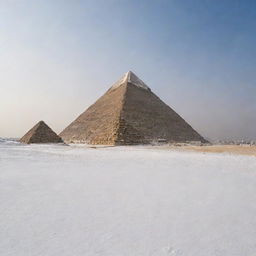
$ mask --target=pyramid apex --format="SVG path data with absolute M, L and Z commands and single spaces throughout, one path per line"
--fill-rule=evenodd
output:
M 117 82 L 112 85 L 111 90 L 117 88 L 125 83 L 130 83 L 138 87 L 146 90 L 151 91 L 149 87 L 140 79 L 138 77 L 135 73 L 129 70 L 129 71 L 124 74 Z
M 35 129 L 37 126 L 37 128 L 43 126 L 49 127 L 48 126 L 43 120 L 41 120 L 35 125 Z

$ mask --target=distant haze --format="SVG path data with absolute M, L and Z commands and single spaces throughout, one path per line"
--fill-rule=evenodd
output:
M 216 139 L 256 139 L 256 18 L 256 1 L 218 0 L 214 1 L 204 0 L 161 0 L 157 1 L 149 0 L 88 0 L 84 1 L 46 0 L 10 0 L 0 1 L 0 137 L 20 137 L 38 121 L 43 120 L 57 132 L 61 131 L 99 97 L 128 70 L 135 72 L 161 99 L 178 113 L 200 133 L 207 138 Z

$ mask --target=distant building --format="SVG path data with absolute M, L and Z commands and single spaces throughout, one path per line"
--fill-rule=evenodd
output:
M 63 142 L 61 138 L 47 125 L 42 121 L 41 121 L 38 123 L 30 130 L 20 139 L 20 142 L 29 144 L 32 143 L 59 143 Z

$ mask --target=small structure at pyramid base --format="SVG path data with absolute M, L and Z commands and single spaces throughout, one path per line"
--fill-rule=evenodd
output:
M 63 143 L 63 140 L 47 125 L 44 121 L 40 121 L 31 129 L 19 140 L 20 142 L 28 144 L 33 143 Z
M 200 135 L 183 119 L 172 109 L 157 97 L 146 84 L 133 73 L 129 71 L 119 80 L 101 97 L 74 121 L 65 129 L 60 134 L 61 138 L 68 143 L 80 143 L 110 145 L 120 145 L 147 144 L 159 142 L 171 143 L 197 141 L 204 143 L 208 142 Z

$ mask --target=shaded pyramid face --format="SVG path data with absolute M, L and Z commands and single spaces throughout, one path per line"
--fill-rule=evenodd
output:
M 62 131 L 60 135 L 65 142 L 111 145 L 147 144 L 158 141 L 173 142 L 178 142 L 197 141 L 206 142 L 202 136 L 201 136 L 174 111 L 157 97 L 143 81 L 138 78 L 135 74 L 129 71 L 119 80 L 100 98 L 66 128 Z
M 29 144 L 32 143 L 59 143 L 63 142 L 61 138 L 47 125 L 42 121 L 41 121 L 38 123 L 30 130 L 20 139 L 20 142 Z

